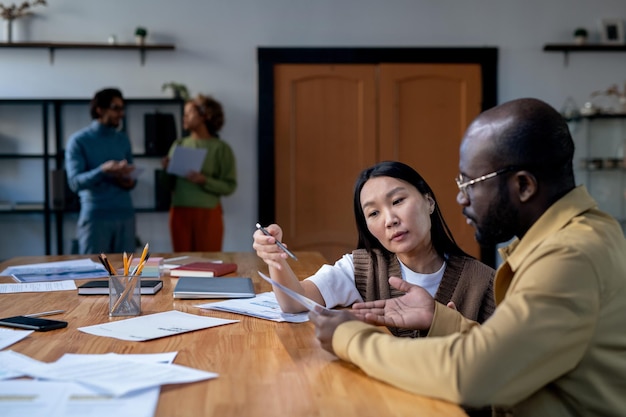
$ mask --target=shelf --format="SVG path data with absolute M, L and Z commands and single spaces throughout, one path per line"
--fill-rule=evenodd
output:
M 41 132 L 38 138 L 28 136 L 28 147 L 24 145 L 24 152 L 20 153 L 15 147 L 6 146 L 0 152 L 0 165 L 4 166 L 15 160 L 26 161 L 30 167 L 32 159 L 42 168 L 42 173 L 20 172 L 15 175 L 22 175 L 28 181 L 22 181 L 24 187 L 32 188 L 28 182 L 37 180 L 37 186 L 43 192 L 43 201 L 33 201 L 37 204 L 16 209 L 14 201 L 9 202 L 10 195 L 3 196 L 4 200 L 0 200 L 0 216 L 5 223 L 7 218 L 29 215 L 37 217 L 26 221 L 39 221 L 43 216 L 43 238 L 46 255 L 51 255 L 55 242 L 57 254 L 62 255 L 66 245 L 65 223 L 71 214 L 73 220 L 79 213 L 79 204 L 77 196 L 69 190 L 65 181 L 58 174 L 63 167 L 65 134 L 64 133 L 64 112 L 69 111 L 68 115 L 84 111 L 92 99 L 85 97 L 13 98 L 0 98 L 0 121 L 14 114 L 15 110 L 4 111 L 3 106 L 14 107 L 20 112 L 22 105 L 37 105 L 40 109 L 34 108 L 40 115 Z M 178 98 L 152 97 L 126 98 L 124 100 L 127 110 L 125 118 L 129 126 L 135 121 L 135 128 L 141 128 L 141 115 L 156 112 L 162 107 L 166 107 L 168 112 L 178 112 L 178 124 L 182 123 L 185 102 Z M 149 198 L 149 194 L 141 194 L 141 207 L 135 207 L 135 213 L 165 213 L 169 212 L 169 202 L 165 204 L 162 195 L 159 201 L 157 178 L 145 176 L 144 184 L 146 192 L 153 188 L 155 201 Z M 141 50 L 140 45 L 121 45 L 95 45 L 100 49 L 118 49 Z M 49 44 L 4 44 L 0 43 L 0 47 L 48 47 Z M 132 154 L 136 158 L 159 160 L 163 156 L 138 153 Z M 156 45 L 145 45 L 144 50 L 164 48 Z M 34 154 L 35 145 L 40 141 L 42 150 Z M 94 46 L 90 44 L 81 44 L 85 48 Z M 177 130 L 177 137 L 184 132 Z M 68 47 L 78 47 L 75 43 Z
M 174 44 L 145 44 L 141 45 L 130 43 L 107 44 L 103 43 L 77 43 L 55 42 L 15 42 L 13 43 L 0 43 L 0 48 L 19 48 L 23 49 L 27 48 L 44 49 L 49 49 L 50 64 L 54 64 L 54 52 L 58 49 L 65 49 L 118 50 L 137 50 L 140 54 L 140 62 L 143 66 L 145 62 L 145 52 L 159 50 L 175 50 Z
M 622 44 L 546 44 L 543 48 L 543 52 L 560 52 L 564 54 L 564 66 L 568 65 L 569 52 L 626 52 L 626 45 Z
M 4 153 L 0 153 L 0 159 L 40 159 L 45 158 L 45 156 L 41 154 L 26 154 Z

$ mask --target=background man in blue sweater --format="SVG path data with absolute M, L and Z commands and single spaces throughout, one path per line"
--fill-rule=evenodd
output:
M 97 92 L 91 101 L 90 110 L 93 120 L 91 124 L 75 133 L 70 137 L 65 154 L 65 165 L 70 189 L 79 194 L 81 206 L 77 229 L 79 254 L 90 254 L 104 252 L 133 252 L 135 248 L 135 219 L 130 191 L 137 183 L 130 175 L 134 170 L 132 153 L 129 139 L 125 133 L 117 130 L 124 115 L 124 100 L 120 89 L 108 88 Z

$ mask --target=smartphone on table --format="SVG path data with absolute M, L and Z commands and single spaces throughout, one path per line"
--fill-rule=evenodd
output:
M 4 326 L 25 329 L 39 331 L 46 331 L 68 327 L 66 321 L 54 320 L 33 317 L 21 316 L 15 316 L 6 318 L 0 319 L 0 326 Z

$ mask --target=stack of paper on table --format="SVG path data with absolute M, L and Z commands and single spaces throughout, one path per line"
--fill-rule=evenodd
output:
M 300 323 L 308 321 L 308 311 L 301 313 L 287 313 L 283 312 L 273 292 L 267 292 L 256 295 L 254 298 L 238 299 L 231 299 L 222 301 L 196 305 L 198 308 L 221 311 L 245 315 L 277 322 L 285 322 Z
M 236 271 L 238 266 L 234 263 L 218 263 L 207 261 L 202 262 L 196 262 L 190 263 L 171 269 L 170 270 L 170 276 L 175 277 L 213 277 L 222 276 Z
M 80 260 L 61 261 L 24 265 L 7 267 L 4 271 L 0 272 L 0 275 L 12 275 L 17 281 L 22 282 L 54 281 L 93 278 L 107 277 L 108 273 L 102 264 L 94 262 L 90 259 L 78 259 Z
M 172 364 L 177 352 L 170 352 L 154 354 L 66 354 L 54 363 L 41 362 L 12 351 L 2 351 L 0 355 L 0 374 L 9 379 L 27 375 L 40 380 L 18 380 L 0 381 L 0 392 L 6 399 L 10 398 L 10 404 L 0 405 L 3 417 L 23 416 L 36 417 L 57 417 L 76 416 L 107 417 L 113 415 L 141 417 L 152 417 L 156 410 L 161 385 L 176 383 L 187 383 L 216 378 L 218 374 Z

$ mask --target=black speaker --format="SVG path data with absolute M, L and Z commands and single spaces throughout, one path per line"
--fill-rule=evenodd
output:
M 144 116 L 144 128 L 145 150 L 145 155 L 165 156 L 169 150 L 171 145 L 178 136 L 175 119 L 173 114 L 165 113 L 146 113 Z
M 79 196 L 70 189 L 67 181 L 67 177 L 65 169 L 57 169 L 50 172 L 50 202 L 51 208 L 56 210 L 77 211 L 80 209 Z
M 171 203 L 171 194 L 176 180 L 175 176 L 168 174 L 165 170 L 159 169 L 155 169 L 154 173 L 155 193 L 155 211 L 165 211 L 169 210 Z

